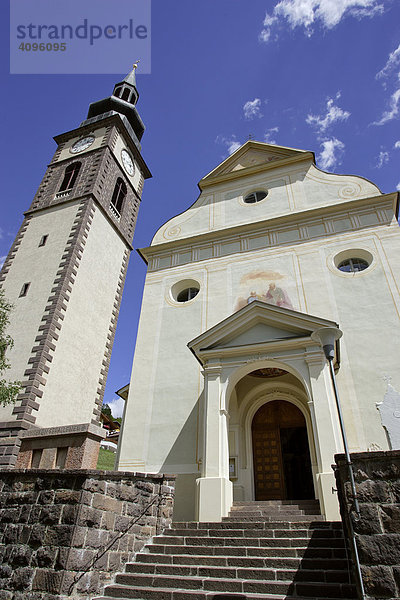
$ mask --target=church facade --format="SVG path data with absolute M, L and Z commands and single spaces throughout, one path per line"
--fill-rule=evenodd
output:
M 233 500 L 318 499 L 326 519 L 339 519 L 332 466 L 334 454 L 343 450 L 330 373 L 321 347 L 315 340 L 314 331 L 338 327 L 344 334 L 336 343 L 334 364 L 351 452 L 393 448 L 400 415 L 396 409 L 400 387 L 398 360 L 400 353 L 400 282 L 398 208 L 398 193 L 382 194 L 374 184 L 361 177 L 331 174 L 318 170 L 311 152 L 249 141 L 199 182 L 200 196 L 188 210 L 170 220 L 157 231 L 149 247 L 139 250 L 148 266 L 132 374 L 119 454 L 119 470 L 177 473 L 175 520 L 218 521 L 228 513 Z

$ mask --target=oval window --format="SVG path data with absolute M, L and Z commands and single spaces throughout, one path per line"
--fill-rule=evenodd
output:
M 268 192 L 264 191 L 256 191 L 249 194 L 244 198 L 244 202 L 248 204 L 251 204 L 259 202 L 264 199 L 267 195 Z
M 365 260 L 360 258 L 349 258 L 339 263 L 338 268 L 341 271 L 350 273 L 353 272 L 358 272 L 366 269 L 369 267 L 369 263 Z
M 197 296 L 200 290 L 200 286 L 199 282 L 193 279 L 186 279 L 178 282 L 174 284 L 171 288 L 170 293 L 174 301 L 179 303 L 183 303 L 187 302 L 191 300 Z
M 190 300 L 196 296 L 199 292 L 198 288 L 189 287 L 180 292 L 177 296 L 176 300 L 179 302 L 186 302 Z

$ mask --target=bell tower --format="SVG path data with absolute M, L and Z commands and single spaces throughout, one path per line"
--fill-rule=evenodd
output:
M 101 433 L 99 419 L 129 256 L 144 182 L 151 174 L 141 154 L 141 140 L 145 128 L 136 107 L 139 96 L 136 85 L 135 66 L 122 82 L 116 84 L 112 95 L 90 105 L 87 117 L 77 128 L 55 137 L 57 148 L 0 272 L 0 285 L 14 306 L 8 331 L 14 340 L 14 347 L 6 354 L 12 368 L 7 373 L 10 380 L 21 380 L 21 391 L 15 404 L 0 408 L 0 466 L 39 467 L 95 467 Z

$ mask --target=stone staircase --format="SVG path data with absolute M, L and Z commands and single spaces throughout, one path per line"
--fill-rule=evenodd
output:
M 175 522 L 172 527 L 153 539 L 136 558 L 135 562 L 126 564 L 125 572 L 115 576 L 115 583 L 107 586 L 103 595 L 96 600 L 124 599 L 179 600 L 281 600 L 287 598 L 315 600 L 356 598 L 355 586 L 351 582 L 349 567 L 341 523 L 324 521 L 316 501 L 270 501 L 266 502 L 235 502 L 228 517 L 219 523 Z

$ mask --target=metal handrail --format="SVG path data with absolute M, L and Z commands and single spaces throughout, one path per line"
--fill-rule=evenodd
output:
M 160 503 L 163 498 L 171 496 L 169 493 L 159 493 L 157 496 L 143 508 L 141 512 L 129 525 L 126 529 L 118 533 L 112 541 L 98 550 L 96 554 L 89 562 L 84 569 L 79 571 L 80 575 L 75 577 L 68 589 L 67 595 L 70 596 L 75 586 L 103 555 L 120 539 L 145 515 L 146 511 L 158 501 Z M 139 492 L 132 500 L 134 500 L 140 496 Z

